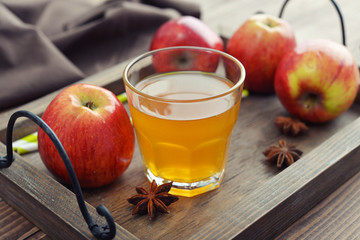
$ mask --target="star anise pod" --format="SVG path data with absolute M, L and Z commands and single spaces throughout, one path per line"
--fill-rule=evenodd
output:
M 132 215 L 140 214 L 140 215 L 148 213 L 149 215 L 149 219 L 152 220 L 156 217 L 157 212 L 165 213 L 169 213 L 167 206 L 174 202 L 178 200 L 178 197 L 174 195 L 168 193 L 172 186 L 172 182 L 167 183 L 157 186 L 156 181 L 155 183 L 154 179 L 150 185 L 150 192 L 146 191 L 143 187 L 136 187 L 137 194 L 132 197 L 127 199 L 128 202 L 135 205 L 135 207 L 132 212 Z
M 280 139 L 278 145 L 273 145 L 267 148 L 263 153 L 266 157 L 266 160 L 271 162 L 275 162 L 276 161 L 278 169 L 279 168 L 280 168 L 285 164 L 288 166 L 292 164 L 301 157 L 302 153 L 302 151 L 296 148 L 295 144 L 291 144 L 287 145 L 286 141 L 284 139 Z
M 275 123 L 279 130 L 286 135 L 296 136 L 308 130 L 308 129 L 307 125 L 303 122 L 296 118 L 286 117 L 280 116 L 275 119 Z

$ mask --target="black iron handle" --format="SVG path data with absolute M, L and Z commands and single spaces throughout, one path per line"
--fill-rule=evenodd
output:
M 338 5 L 334 0 L 330 0 L 333 5 L 335 8 L 338 14 L 340 21 L 341 25 L 342 37 L 342 42 L 344 46 L 346 46 L 346 42 L 345 29 L 344 22 L 342 14 Z M 279 14 L 279 18 L 282 18 L 282 16 L 284 12 L 286 6 L 290 0 L 285 0 L 282 6 Z
M 81 188 L 79 182 L 75 173 L 72 165 L 66 152 L 60 141 L 56 135 L 53 131 L 41 118 L 34 114 L 28 111 L 18 111 L 13 113 L 9 120 L 7 128 L 6 139 L 7 155 L 0 157 L 0 168 L 6 168 L 10 166 L 14 160 L 13 154 L 12 139 L 13 130 L 15 122 L 19 117 L 26 117 L 30 119 L 38 125 L 50 138 L 55 146 L 61 157 L 65 165 L 71 180 L 73 189 L 74 189 L 79 207 L 84 219 L 93 235 L 98 239 L 104 240 L 113 239 L 116 233 L 116 229 L 114 221 L 110 213 L 106 207 L 102 205 L 100 205 L 96 208 L 98 213 L 106 219 L 107 225 L 99 227 L 92 219 L 89 213 L 85 204 Z
M 338 14 L 341 26 L 342 42 L 343 45 L 346 46 L 346 37 L 344 21 L 342 13 L 338 5 L 335 1 L 336 0 L 330 0 L 331 4 L 332 3 L 336 10 Z M 282 18 L 284 11 L 286 6 L 290 0 L 285 0 L 282 6 L 279 14 L 279 18 Z M 360 64 L 358 67 L 359 71 L 360 69 Z

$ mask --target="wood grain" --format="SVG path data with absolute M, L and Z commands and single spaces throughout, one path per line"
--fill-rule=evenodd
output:
M 268 181 L 277 177 L 280 172 L 275 167 L 265 163 L 262 151 L 269 145 L 277 142 L 282 136 L 274 126 L 273 119 L 278 115 L 285 114 L 275 97 L 251 96 L 242 102 L 238 123 L 234 129 L 226 175 L 220 189 L 191 199 L 183 198 L 172 206 L 170 215 L 160 216 L 159 221 L 149 224 L 147 218 L 135 218 L 129 215 L 131 208 L 124 199 L 132 195 L 136 186 L 146 186 L 147 182 L 143 175 L 140 156 L 138 150 L 135 154 L 131 166 L 119 180 L 114 184 L 105 188 L 84 192 L 88 202 L 93 205 L 103 203 L 109 203 L 108 207 L 115 213 L 114 217 L 120 225 L 142 239 L 152 239 L 148 236 L 158 239 L 180 239 L 184 237 L 188 238 L 197 232 L 206 232 L 210 231 L 227 218 L 224 213 L 230 208 L 234 209 L 241 203 L 241 199 L 247 199 L 249 193 L 260 187 Z M 357 105 L 353 107 L 354 112 L 350 111 L 345 115 L 330 124 L 323 126 L 311 126 L 311 131 L 306 135 L 296 139 L 288 138 L 288 141 L 295 143 L 307 154 L 335 133 L 358 117 Z M 221 236 L 215 235 L 220 239 L 226 239 L 228 235 Z M 169 224 L 175 231 L 167 232 Z M 146 231 L 136 226 L 148 226 Z M 248 207 L 243 204 L 240 212 Z M 255 198 L 263 199 L 264 195 L 259 195 Z M 117 202 L 113 199 L 118 195 Z M 292 192 L 290 188 L 286 193 Z M 215 220 L 218 215 L 220 219 Z M 269 103 L 264 106 L 264 102 Z M 168 223 L 163 226 L 163 222 Z M 238 231 L 242 230 L 239 226 Z
M 359 171 L 360 167 L 358 160 L 360 156 L 360 133 L 357 129 L 360 125 L 360 118 L 359 118 L 323 143 L 305 156 L 286 170 L 280 173 L 275 177 L 271 179 L 245 197 L 238 200 L 236 206 L 232 208 L 228 208 L 224 214 L 228 218 L 215 219 L 216 227 L 204 233 L 199 231 L 194 237 L 194 239 L 201 239 L 205 236 L 231 238 L 235 236 L 241 239 L 271 239 L 276 236 L 287 228 L 290 221 L 297 219 L 317 204 L 352 176 Z M 238 229 L 245 229 L 239 234 Z
M 25 161 L 20 156 L 16 155 L 15 160 L 11 167 L 0 170 L 0 187 L 1 197 L 12 206 L 20 213 L 30 220 L 43 231 L 54 239 L 93 239 L 92 235 L 83 219 L 77 204 L 75 195 L 69 190 L 47 175 L 37 170 Z M 117 230 L 116 239 L 137 239 L 126 230 L 117 225 Z M 97 214 L 94 207 L 87 205 L 90 214 L 98 225 L 103 225 L 106 221 Z M 3 156 L 5 152 L 5 146 L 0 142 L 0 152 Z
M 325 198 L 325 206 L 338 207 L 326 199 L 334 190 L 359 171 L 357 160 L 359 156 L 359 119 L 360 107 L 356 104 L 341 116 L 327 124 L 310 126 L 310 132 L 297 138 L 285 138 L 290 142 L 296 143 L 298 147 L 304 151 L 304 157 L 290 167 L 282 171 L 264 161 L 262 152 L 268 145 L 276 143 L 282 137 L 273 124 L 274 117 L 287 114 L 275 96 L 262 96 L 252 95 L 242 101 L 239 118 L 234 130 L 227 169 L 224 181 L 219 189 L 193 198 L 184 198 L 170 206 L 171 214 L 159 215 L 156 221 L 150 223 L 146 217 L 130 216 L 132 207 L 125 199 L 135 193 L 135 186 L 147 187 L 148 183 L 144 176 L 138 147 L 136 148 L 134 158 L 128 170 L 115 183 L 103 188 L 84 191 L 87 202 L 94 207 L 102 203 L 110 210 L 120 229 L 126 229 L 132 237 L 143 239 L 229 239 L 233 238 L 248 239 L 271 239 L 278 235 Z M 29 216 L 29 219 L 55 239 L 60 230 L 49 229 L 44 224 L 44 215 L 51 218 L 50 224 L 67 228 L 66 223 L 53 219 L 66 217 L 60 211 L 53 214 L 50 210 L 53 206 L 50 199 L 41 188 L 47 189 L 51 186 L 50 195 L 65 191 L 63 186 L 54 181 L 48 186 L 51 176 L 42 163 L 37 152 L 16 160 L 22 170 L 24 163 L 29 170 L 25 176 L 32 188 L 39 189 L 44 195 L 33 197 L 30 190 L 19 185 L 22 180 L 14 175 L 26 173 L 15 165 L 11 175 L 4 174 L 4 170 L 0 170 L 0 187 L 5 182 L 10 184 L 8 191 L 0 188 L 0 194 L 21 213 L 27 216 L 29 210 L 23 207 L 24 202 L 20 198 L 23 194 L 28 203 L 37 202 L 36 209 L 41 209 L 45 197 L 47 209 L 38 216 Z M 329 1 L 316 1 L 305 0 L 290 2 L 284 16 L 294 27 L 299 42 L 308 39 L 319 37 L 330 38 L 340 42 L 339 25 L 334 10 Z M 245 19 L 258 10 L 278 15 L 282 0 L 265 1 L 233 0 L 229 1 L 215 0 L 196 0 L 202 5 L 204 21 L 217 31 L 228 37 Z M 360 32 L 358 30 L 360 1 L 352 1 L 338 0 L 345 17 L 349 48 L 356 59 L 360 60 L 359 47 Z M 325 220 L 314 219 L 316 214 L 310 212 L 303 221 L 297 222 L 282 235 L 281 239 L 297 237 L 296 233 L 300 232 L 300 237 L 324 233 L 331 227 L 325 225 L 330 219 L 326 213 L 320 214 Z M 118 93 L 122 91 L 121 75 L 123 64 L 84 81 L 106 87 Z M 20 107 L 41 114 L 55 93 Z M 25 120 L 17 125 L 14 137 L 16 139 L 36 129 Z M 4 122 L 15 109 L 0 114 L 0 138 L 4 139 L 5 127 Z M 69 207 L 75 212 L 76 205 L 66 197 L 59 197 L 60 207 L 55 208 Z M 351 232 L 358 228 L 344 224 L 343 228 L 333 228 L 343 230 L 350 228 Z M 40 172 L 46 174 L 45 184 L 39 180 Z M 353 213 L 354 221 L 360 214 Z M 16 194 L 9 189 L 15 189 Z M 350 196 L 349 191 L 343 191 Z M 340 214 L 345 220 L 345 214 Z M 317 225 L 320 220 L 323 225 Z
M 1 199 L 0 200 L 0 239 L 5 240 L 15 239 L 20 240 L 50 240 L 49 236 L 48 236 L 32 223 L 22 215 L 20 214 Z
M 359 220 L 360 206 L 359 202 L 360 196 L 360 172 L 351 179 L 313 209 L 302 218 L 296 222 L 277 238 L 277 240 L 283 240 L 292 239 L 296 240 L 305 239 L 330 240 L 345 239 L 360 239 L 360 229 Z
M 97 189 L 84 191 L 85 198 L 93 207 L 103 203 L 112 213 L 115 220 L 122 228 L 126 229 L 140 239 L 180 239 L 187 238 L 202 239 L 210 238 L 214 235 L 218 239 L 228 239 L 238 234 L 246 239 L 253 237 L 273 237 L 279 234 L 349 178 L 359 169 L 351 164 L 354 158 L 347 160 L 351 155 L 352 151 L 351 147 L 360 143 L 356 136 L 344 137 L 349 133 L 341 129 L 346 125 L 351 126 L 355 124 L 349 131 L 356 135 L 356 130 L 359 126 L 359 106 L 355 105 L 346 113 L 331 123 L 323 125 L 311 125 L 308 133 L 297 138 L 286 138 L 290 142 L 296 143 L 304 152 L 305 156 L 292 166 L 284 171 L 279 171 L 276 167 L 265 162 L 262 152 L 267 146 L 274 143 L 283 137 L 276 128 L 272 120 L 277 116 L 285 113 L 275 96 L 251 96 L 243 100 L 238 121 L 234 130 L 227 170 L 225 177 L 220 189 L 192 198 L 182 198 L 170 207 L 171 214 L 165 215 L 160 215 L 155 222 L 149 222 L 147 217 L 141 217 L 131 216 L 132 205 L 128 204 L 126 199 L 135 193 L 135 186 L 149 187 L 143 173 L 140 156 L 137 146 L 131 166 L 115 183 L 106 187 Z M 43 172 L 50 175 L 42 163 L 37 152 L 25 156 L 27 161 Z M 343 139 L 337 142 L 340 146 L 337 152 L 329 152 L 334 145 L 326 142 L 334 134 L 334 139 Z M 322 171 L 331 173 L 335 170 L 340 179 L 320 175 Z M 282 226 L 268 224 L 275 218 L 283 221 Z M 304 204 L 292 209 L 294 202 Z M 282 220 L 287 218 L 289 213 L 294 214 L 290 219 Z M 227 224 L 237 227 L 231 229 Z M 304 196 L 303 193 L 314 192 Z M 337 166 L 341 162 L 347 164 Z M 253 227 L 247 229 L 248 224 Z M 256 108 L 258 111 L 249 111 Z M 314 148 L 322 146 L 319 150 Z
M 25 218 L 4 202 L 0 200 L 0 239 L 25 239 L 33 235 L 41 230 L 31 223 Z

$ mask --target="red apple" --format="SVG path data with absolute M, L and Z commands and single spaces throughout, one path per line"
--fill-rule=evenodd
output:
M 162 25 L 157 31 L 154 36 L 151 43 L 150 50 L 152 50 L 169 47 L 180 46 L 193 46 L 216 49 L 222 51 L 224 50 L 224 45 L 222 40 L 217 33 L 215 33 L 212 29 L 199 19 L 191 16 L 183 16 L 176 19 L 170 20 Z M 154 67 L 159 72 L 164 72 L 182 69 L 183 70 L 191 70 L 212 71 L 216 68 L 218 61 L 218 56 L 209 53 L 201 54 L 195 51 L 189 52 L 179 51 L 179 50 L 172 53 L 159 53 L 154 56 Z
M 131 161 L 134 149 L 134 132 L 126 110 L 113 93 L 103 88 L 87 84 L 76 84 L 66 88 L 57 95 L 47 108 L 42 118 L 52 129 L 58 137 L 65 149 L 73 166 L 81 187 L 88 188 L 104 186 L 113 182 L 127 169 Z M 48 170 L 61 180 L 69 184 L 71 183 L 68 174 L 61 158 L 49 137 L 39 128 L 38 139 L 38 145 L 40 156 Z
M 359 73 L 357 65 L 354 58 L 345 46 L 330 40 L 322 40 L 318 39 L 304 42 L 285 55 L 278 67 L 275 78 L 275 90 L 278 97 L 285 108 L 293 115 L 305 121 L 317 123 L 325 122 L 335 118 L 348 109 L 352 104 L 357 94 L 359 81 Z
M 245 88 L 252 92 L 264 94 L 274 93 L 274 77 L 276 69 L 282 57 L 290 50 L 296 46 L 296 40 L 292 28 L 286 21 L 276 17 L 264 14 L 256 14 L 251 17 L 242 24 L 229 39 L 226 50 L 229 54 L 237 58 L 244 66 L 246 71 Z

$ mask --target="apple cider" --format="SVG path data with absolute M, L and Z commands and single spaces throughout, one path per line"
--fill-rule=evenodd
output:
M 155 180 L 158 185 L 167 182 L 172 181 L 171 193 L 178 195 L 191 197 L 218 188 L 220 185 L 225 171 L 232 130 L 237 120 L 245 76 L 245 70 L 242 64 L 234 57 L 222 51 L 214 49 L 191 46 L 178 46 L 158 49 L 144 53 L 134 59 L 125 67 L 123 78 L 128 99 L 132 119 L 143 162 L 146 177 L 151 181 Z
M 215 182 L 202 189 L 192 192 L 185 193 L 181 190 L 172 188 L 172 193 L 189 196 L 195 195 L 209 190 L 218 187 L 224 172 L 230 141 L 231 133 L 237 119 L 240 102 L 239 91 L 225 94 L 234 84 L 228 80 L 211 73 L 185 71 L 163 74 L 156 74 L 139 82 L 135 88 L 145 94 L 152 95 L 152 99 L 141 97 L 133 98 L 129 95 L 130 110 L 143 160 L 146 173 L 149 178 L 155 178 L 176 183 L 200 183 Z M 219 97 L 222 93 L 224 96 Z

